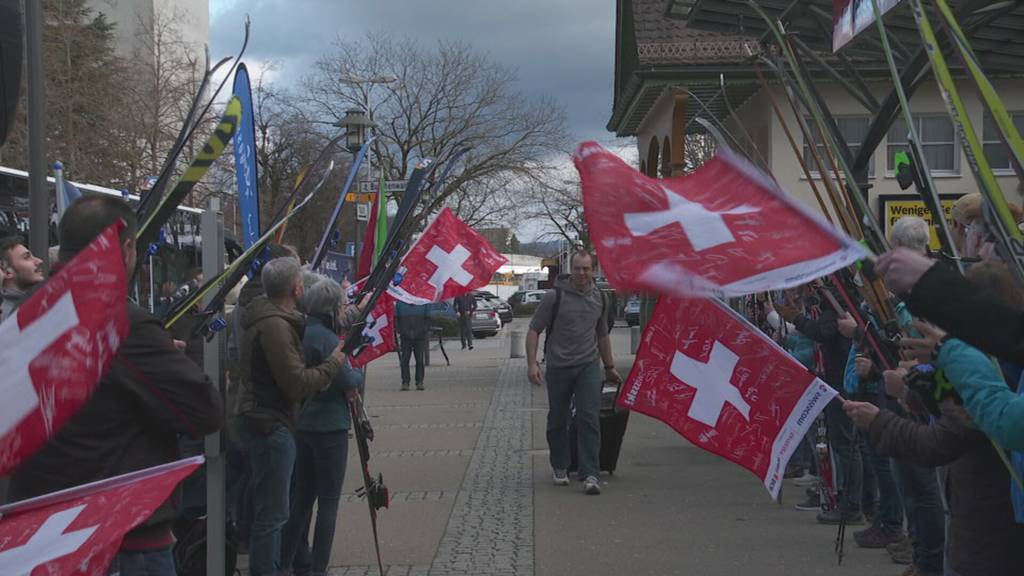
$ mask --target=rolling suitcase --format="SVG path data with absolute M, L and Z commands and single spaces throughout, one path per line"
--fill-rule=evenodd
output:
M 599 453 L 599 469 L 613 475 L 616 468 L 625 431 L 630 411 L 616 406 L 616 400 L 619 394 L 620 386 L 606 382 L 602 386 L 600 415 L 600 429 L 601 443 Z M 569 471 L 574 473 L 578 468 L 578 454 L 577 431 L 575 420 L 575 408 L 572 409 L 573 417 L 570 422 L 569 433 L 571 460 Z

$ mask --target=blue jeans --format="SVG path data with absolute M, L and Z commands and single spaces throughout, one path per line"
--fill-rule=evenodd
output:
M 872 447 L 869 442 L 864 442 L 865 449 L 864 455 L 867 459 L 867 465 L 873 470 L 878 490 L 878 511 L 873 524 L 879 527 L 897 531 L 902 529 L 904 517 L 903 501 L 900 495 L 890 462 L 890 458 L 879 455 Z
M 240 427 L 249 458 L 252 482 L 252 520 L 250 536 L 249 559 L 251 576 L 277 576 L 280 571 L 282 532 L 290 513 L 289 497 L 291 478 L 296 456 L 296 445 L 292 431 L 278 423 L 266 436 L 245 426 Z
M 176 570 L 171 547 L 157 550 L 134 552 L 119 552 L 115 557 L 108 571 L 109 576 L 176 576 Z
M 945 544 L 945 525 L 946 521 L 936 469 L 918 466 L 894 459 L 892 470 L 902 493 L 913 550 L 914 565 L 920 570 L 928 574 L 941 574 L 943 570 L 943 552 Z
M 860 451 L 855 442 L 856 431 L 851 420 L 845 413 L 839 400 L 835 399 L 826 406 L 825 415 L 831 449 L 835 455 L 836 468 L 837 488 L 843 492 L 843 500 L 839 504 L 849 510 L 860 510 L 861 503 L 863 474 L 861 456 Z
M 307 432 L 301 431 L 296 434 L 297 454 L 294 478 L 295 486 L 290 518 L 285 526 L 281 565 L 295 568 L 295 574 L 310 573 L 316 575 L 326 574 L 330 558 L 348 453 L 348 429 L 328 432 Z M 317 509 L 313 545 L 311 555 L 308 547 L 310 523 L 315 502 Z
M 571 403 L 575 404 L 578 447 L 578 477 L 599 476 L 600 424 L 600 398 L 603 379 L 600 363 L 596 361 L 573 367 L 547 367 L 545 377 L 547 385 L 549 405 L 546 434 L 550 452 L 550 463 L 554 470 L 567 470 L 571 459 L 568 431 Z

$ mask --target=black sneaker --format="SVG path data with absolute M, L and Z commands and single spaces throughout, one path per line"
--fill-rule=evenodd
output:
M 895 544 L 903 540 L 904 536 L 902 530 L 888 528 L 875 526 L 872 526 L 864 530 L 854 532 L 853 537 L 859 547 L 873 549 L 879 549 L 884 548 L 890 544 Z
M 795 505 L 795 509 L 803 511 L 819 511 L 821 508 L 821 503 L 820 494 L 816 493 L 810 493 L 804 502 L 799 503 Z
M 841 513 L 836 509 L 831 511 L 823 511 L 818 514 L 816 518 L 819 523 L 829 525 L 836 525 L 840 524 L 841 520 L 845 520 L 846 525 L 860 525 L 864 524 L 864 516 L 859 510 L 855 511 L 846 511 Z
M 408 382 L 405 382 L 401 384 L 400 392 L 401 391 L 408 391 L 410 390 L 410 386 Z

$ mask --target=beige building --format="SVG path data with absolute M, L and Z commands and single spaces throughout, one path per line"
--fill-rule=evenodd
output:
M 188 51 L 190 57 L 194 59 L 202 66 L 206 46 L 209 36 L 209 0 L 89 0 L 88 3 L 95 11 L 104 13 L 110 21 L 116 23 L 116 51 L 119 56 L 130 58 L 150 52 L 142 43 L 152 38 L 154 29 L 158 29 L 169 24 L 173 27 Z
M 607 128 L 620 136 L 636 136 L 640 160 L 638 168 L 650 176 L 662 177 L 682 173 L 694 165 L 692 135 L 703 131 L 697 116 L 723 128 L 736 139 L 732 146 L 743 148 L 756 159 L 763 159 L 784 189 L 814 209 L 819 207 L 782 125 L 790 128 L 803 155 L 809 159 L 808 146 L 797 127 L 796 116 L 773 72 L 764 66 L 759 67 L 770 84 L 766 91 L 758 80 L 752 55 L 761 52 L 758 36 L 729 33 L 688 26 L 688 20 L 672 16 L 669 10 L 685 3 L 662 0 L 618 0 L 615 99 L 613 114 Z M 869 106 L 878 106 L 893 90 L 884 62 L 859 52 L 851 52 L 850 63 L 863 78 L 856 79 L 826 50 L 817 51 L 862 93 L 856 97 L 835 78 L 818 69 L 814 81 L 854 155 L 858 153 L 875 115 Z M 938 193 L 955 196 L 978 189 L 933 78 L 929 74 L 912 96 L 911 107 Z M 866 179 L 871 209 L 879 211 L 879 198 L 893 201 L 901 195 L 916 194 L 915 189 L 901 190 L 893 172 L 893 153 L 906 149 L 906 128 L 899 117 L 870 154 Z M 999 181 L 1009 201 L 1020 203 L 1022 198 L 1006 152 L 971 83 L 959 83 L 971 119 L 985 143 L 986 155 L 1000 176 Z M 998 77 L 993 81 L 1020 128 L 1024 131 L 1024 79 L 986 69 Z M 783 112 L 783 123 L 772 113 L 771 96 L 779 102 Z M 756 152 L 748 145 L 749 140 L 756 142 Z M 686 2 L 698 9 L 702 2 Z M 1017 59 L 1017 66 L 1024 67 L 1023 57 Z

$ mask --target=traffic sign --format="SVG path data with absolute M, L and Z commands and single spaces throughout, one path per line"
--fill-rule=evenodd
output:
M 376 201 L 376 193 L 365 193 L 359 194 L 350 192 L 346 194 L 345 202 L 371 203 Z
M 407 184 L 406 180 L 385 181 L 385 192 L 393 193 L 398 192 L 403 192 Z M 376 192 L 379 186 L 379 182 L 375 180 L 373 181 L 360 181 L 360 192 L 365 193 L 372 193 Z

